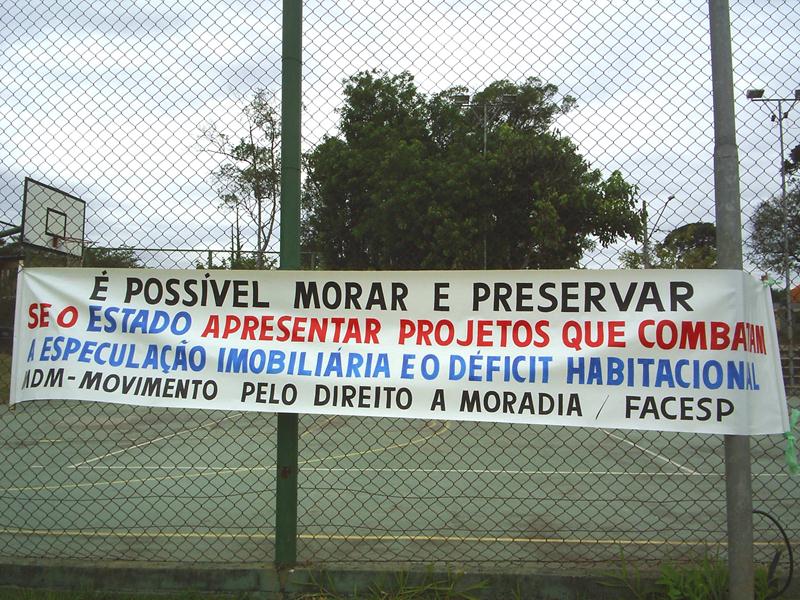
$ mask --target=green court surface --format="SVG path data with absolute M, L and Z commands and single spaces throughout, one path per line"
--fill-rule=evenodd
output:
M 718 436 L 414 420 L 300 416 L 298 562 L 316 566 L 461 566 L 474 569 L 526 569 L 534 566 L 607 565 L 620 558 L 644 565 L 669 560 L 689 560 L 705 553 L 723 556 L 726 529 L 723 439 Z M 16 407 L 0 406 L 0 503 L 0 556 L 22 557 L 227 563 L 270 563 L 274 557 L 276 416 L 267 414 L 155 409 L 80 402 L 29 402 Z M 752 437 L 754 506 L 777 518 L 795 542 L 800 538 L 796 507 L 798 480 L 787 473 L 782 436 Z M 766 563 L 780 545 L 780 533 L 766 518 L 755 517 L 757 559 Z

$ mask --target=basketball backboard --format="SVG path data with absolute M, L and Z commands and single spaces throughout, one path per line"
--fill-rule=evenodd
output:
M 22 225 L 22 243 L 65 254 L 81 257 L 83 253 L 84 243 L 85 211 L 85 202 L 77 197 L 35 180 L 26 177 L 24 191 Z

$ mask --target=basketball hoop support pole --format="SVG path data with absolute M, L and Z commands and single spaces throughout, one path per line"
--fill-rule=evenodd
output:
M 13 235 L 18 234 L 22 232 L 22 226 L 16 226 L 5 230 L 0 231 L 0 239 Z

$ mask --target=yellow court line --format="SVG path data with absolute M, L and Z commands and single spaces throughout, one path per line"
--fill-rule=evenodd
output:
M 710 542 L 706 540 L 663 540 L 579 538 L 527 537 L 505 536 L 474 536 L 414 535 L 374 534 L 356 535 L 299 533 L 298 539 L 310 541 L 391 542 L 457 542 L 535 544 L 595 545 L 672 546 L 726 546 L 726 541 Z M 275 535 L 258 533 L 249 534 L 239 533 L 209 532 L 127 532 L 74 530 L 43 530 L 16 528 L 0 529 L 0 535 L 35 535 L 45 537 L 78 537 L 94 538 L 98 537 L 121 538 L 178 538 L 272 540 Z M 754 545 L 761 546 L 781 545 L 783 541 L 775 541 L 753 541 Z

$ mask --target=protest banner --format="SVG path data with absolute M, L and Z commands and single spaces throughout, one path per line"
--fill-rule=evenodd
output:
M 769 289 L 748 275 L 737 271 L 511 271 L 383 272 L 193 271 L 47 268 L 22 270 L 19 279 L 10 401 L 65 399 L 166 407 L 463 420 L 734 434 L 780 433 L 789 425 Z

